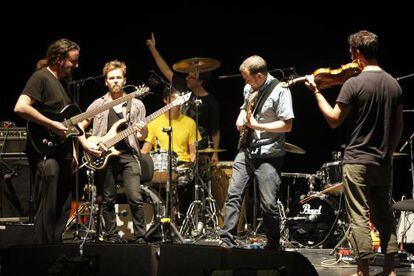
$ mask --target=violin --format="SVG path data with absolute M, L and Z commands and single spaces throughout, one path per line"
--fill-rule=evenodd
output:
M 353 61 L 353 62 L 343 65 L 338 69 L 324 68 L 320 68 L 314 71 L 312 74 L 314 77 L 315 84 L 317 85 L 318 89 L 324 89 L 329 88 L 336 85 L 341 85 L 349 78 L 358 74 L 362 71 L 361 67 L 357 62 Z M 299 77 L 288 81 L 283 84 L 284 87 L 289 87 L 297 83 L 306 81 L 306 76 L 302 77 Z

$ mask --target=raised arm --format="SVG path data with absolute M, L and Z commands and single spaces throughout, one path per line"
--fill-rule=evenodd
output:
M 159 69 L 166 78 L 171 82 L 173 77 L 173 73 L 169 66 L 160 54 L 156 47 L 156 43 L 154 34 L 152 31 L 151 35 L 151 39 L 147 39 L 146 44 L 148 47 Z

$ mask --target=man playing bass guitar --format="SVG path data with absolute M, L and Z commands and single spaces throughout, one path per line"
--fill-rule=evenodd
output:
M 127 200 L 130 206 L 133 220 L 134 237 L 133 242 L 140 243 L 144 242 L 145 228 L 143 201 L 141 194 L 140 183 L 141 169 L 139 159 L 140 154 L 139 141 L 143 141 L 147 135 L 147 127 L 143 120 L 146 114 L 146 110 L 144 104 L 139 100 L 134 98 L 126 104 L 120 104 L 93 117 L 80 123 L 81 128 L 86 129 L 93 121 L 93 126 L 92 135 L 100 137 L 105 135 L 111 128 L 114 124 L 122 119 L 126 120 L 125 129 L 130 125 L 136 125 L 134 135 L 130 135 L 117 144 L 117 149 L 123 153 L 108 160 L 108 164 L 104 170 L 99 171 L 99 184 L 102 188 L 103 201 L 102 202 L 102 212 L 105 223 L 105 241 L 112 243 L 120 243 L 124 242 L 118 234 L 116 227 L 116 215 L 114 207 L 117 193 L 116 188 L 118 175 L 121 176 L 124 187 Z M 123 89 L 126 82 L 126 66 L 124 62 L 115 60 L 106 63 L 103 69 L 103 74 L 105 78 L 105 83 L 109 90 L 107 94 L 95 100 L 87 109 L 90 110 L 126 95 Z M 80 140 L 86 140 L 84 134 Z

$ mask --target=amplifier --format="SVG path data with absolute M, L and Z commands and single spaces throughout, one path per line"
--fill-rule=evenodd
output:
M 22 127 L 14 127 L 12 128 L 0 128 L 0 157 L 14 157 L 25 156 L 24 152 L 26 145 L 27 139 L 27 135 L 26 128 Z

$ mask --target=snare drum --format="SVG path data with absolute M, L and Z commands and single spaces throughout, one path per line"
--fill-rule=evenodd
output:
M 153 161 L 154 167 L 154 173 L 152 181 L 153 183 L 157 183 L 164 184 L 167 182 L 168 178 L 168 151 L 164 150 L 160 150 L 156 151 L 151 151 L 150 155 Z M 172 165 L 171 164 L 173 175 L 173 181 L 176 177 L 177 159 L 177 154 L 173 151 L 171 159 Z

